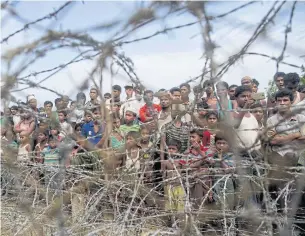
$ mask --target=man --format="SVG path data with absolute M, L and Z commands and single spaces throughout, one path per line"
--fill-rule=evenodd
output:
M 284 79 L 285 73 L 283 72 L 277 72 L 274 76 L 273 81 L 274 79 L 274 82 L 276 85 L 278 89 L 279 90 L 283 89 L 285 87 L 284 84 Z
M 74 127 L 77 124 L 83 123 L 82 122 L 84 118 L 85 111 L 84 110 L 84 106 L 86 102 L 86 97 L 84 93 L 83 92 L 79 92 L 76 97 L 76 101 L 75 108 L 70 112 L 69 116 L 69 120 Z
M 170 94 L 166 92 L 160 92 L 159 95 L 160 102 L 161 108 L 161 110 L 158 116 L 158 128 L 161 132 L 161 128 L 164 127 L 162 126 L 172 121 L 171 112 L 171 101 Z
M 189 96 L 191 92 L 191 89 L 189 84 L 187 83 L 182 83 L 180 86 L 181 98 L 183 102 L 184 105 L 190 105 L 191 103 Z
M 285 88 L 278 91 L 275 96 L 278 112 L 267 120 L 267 126 L 269 130 L 267 134 L 270 139 L 271 151 L 268 156 L 268 160 L 271 165 L 275 166 L 268 174 L 268 178 L 271 185 L 275 190 L 279 191 L 284 188 L 288 181 L 294 178 L 293 174 L 289 174 L 290 171 L 285 168 L 296 167 L 302 152 L 305 148 L 305 134 L 304 132 L 305 116 L 301 114 L 293 114 L 291 107 L 294 101 L 293 92 Z M 284 198 L 280 196 L 279 200 L 280 207 L 284 207 Z
M 134 90 L 134 96 L 130 98 L 121 106 L 120 111 L 120 116 L 121 118 L 125 117 L 125 112 L 127 108 L 132 107 L 136 111 L 136 115 L 139 116 L 139 112 L 142 106 L 146 105 L 145 104 L 143 97 L 139 88 L 135 87 Z
M 90 121 L 82 126 L 82 135 L 86 138 L 87 138 L 90 143 L 95 146 L 96 145 L 99 143 L 102 138 L 103 133 L 104 129 L 100 119 L 101 119 L 101 115 L 100 108 L 98 107 L 93 109 L 93 113 L 92 118 L 94 119 Z M 86 113 L 89 114 L 91 113 Z
M 135 124 L 135 121 L 137 117 L 137 111 L 132 107 L 127 107 L 125 112 L 124 121 L 125 124 L 120 126 L 119 129 L 123 135 L 125 138 L 125 136 L 128 132 L 133 131 L 139 132 L 140 130 L 140 126 L 137 124 Z
M 233 113 L 234 122 L 234 126 L 236 133 L 237 139 L 235 143 L 236 148 L 243 152 L 246 151 L 256 151 L 261 148 L 261 144 L 258 138 L 259 134 L 257 130 L 260 128 L 258 123 L 255 117 L 248 111 L 241 111 L 241 109 L 249 109 L 252 103 L 251 102 L 252 88 L 249 86 L 240 86 L 236 88 L 235 96 L 238 108 L 240 111 Z
M 100 101 L 98 99 L 98 92 L 97 88 L 93 87 L 90 90 L 89 97 L 90 95 L 90 101 L 88 101 L 85 105 L 86 109 L 89 109 L 90 110 L 99 106 L 100 106 Z
M 305 96 L 305 94 L 303 93 L 298 92 L 298 88 L 300 83 L 300 79 L 298 74 L 296 73 L 289 73 L 284 76 L 284 84 L 285 88 L 286 88 L 292 91 L 294 99 L 292 103 L 292 105 L 296 105 L 297 104 L 303 100 Z
M 181 100 L 181 89 L 177 87 L 173 87 L 170 91 L 172 99 L 175 100 Z
M 236 103 L 230 100 L 228 94 L 228 90 L 229 88 L 228 83 L 225 82 L 225 81 L 221 81 L 216 84 L 216 86 L 217 94 L 219 98 L 220 104 L 217 101 L 217 108 L 220 120 L 225 118 L 225 114 L 229 117 L 230 117 L 232 113 L 229 111 L 231 111 L 236 108 Z M 222 110 L 224 111 L 221 111 Z
M 12 106 L 10 109 L 13 122 L 14 126 L 18 124 L 21 120 L 21 118 L 18 108 L 18 106 Z
M 282 89 L 276 93 L 275 97 L 278 110 L 278 113 L 267 119 L 267 125 L 271 130 L 268 135 L 272 137 L 270 142 L 272 146 L 273 144 L 272 150 L 283 156 L 289 153 L 291 155 L 297 155 L 297 151 L 304 148 L 305 141 L 304 143 L 305 137 L 300 130 L 304 125 L 305 120 L 305 116 L 301 114 L 292 114 L 291 107 L 294 101 L 293 92 L 287 89 Z
M 61 98 L 56 98 L 54 102 L 55 104 L 56 110 L 62 110 L 63 108 L 63 99 Z
M 157 115 L 161 110 L 161 106 L 153 103 L 153 94 L 151 90 L 146 90 L 144 94 L 144 100 L 145 102 L 144 106 L 141 107 L 139 111 L 139 115 L 140 121 L 144 123 L 148 122 L 153 121 L 153 119 L 157 117 Z
M 132 98 L 133 98 L 134 91 L 133 88 L 133 84 L 129 84 L 124 87 L 125 89 L 126 97 L 126 101 L 127 101 Z
M 63 97 L 62 95 L 63 108 L 62 106 L 63 109 L 61 110 L 67 110 L 68 108 L 69 102 L 70 100 L 68 96 L 64 95 Z
M 217 107 L 217 99 L 214 93 L 214 85 L 212 80 L 206 80 L 203 84 L 203 88 L 205 91 L 205 95 L 203 96 L 203 100 L 208 104 L 211 109 L 216 109 Z
M 235 91 L 238 86 L 234 84 L 232 85 L 230 85 L 229 88 L 229 92 L 230 100 L 235 100 Z
M 33 112 L 38 113 L 37 102 L 37 100 L 34 95 L 29 95 L 27 98 L 27 103 L 30 108 Z
M 120 98 L 121 92 L 121 86 L 119 85 L 113 85 L 112 90 L 112 98 L 108 99 L 105 103 L 106 107 L 109 111 L 112 111 L 112 104 L 117 104 L 121 102 Z M 113 97 L 113 101 L 112 99 Z
M 244 86 L 249 86 L 253 92 L 252 88 L 253 90 L 253 81 L 251 77 L 247 76 L 246 76 L 242 78 L 241 81 L 241 85 Z
M 257 93 L 258 91 L 259 82 L 254 78 L 252 81 L 252 91 L 253 93 Z

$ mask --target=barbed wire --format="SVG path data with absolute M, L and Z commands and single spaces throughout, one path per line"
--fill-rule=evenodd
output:
M 287 162 L 278 164 L 255 160 L 250 153 L 250 158 L 238 155 L 233 149 L 235 168 L 233 172 L 227 173 L 228 169 L 217 166 L 204 166 L 200 169 L 191 165 L 198 163 L 187 154 L 180 154 L 179 158 L 175 157 L 165 148 L 159 147 L 155 143 L 145 151 L 149 154 L 149 159 L 145 161 L 141 153 L 141 168 L 131 171 L 117 163 L 127 152 L 115 151 L 108 146 L 78 154 L 73 158 L 96 155 L 101 168 L 94 171 L 85 169 L 93 167 L 94 163 L 65 166 L 53 166 L 36 163 L 13 163 L 13 157 L 18 156 L 10 149 L 5 151 L 2 161 L 1 179 L 4 183 L 4 194 L 1 200 L 4 208 L 12 206 L 14 210 L 2 211 L 4 229 L 7 234 L 24 235 L 28 232 L 43 235 L 41 228 L 49 228 L 48 234 L 56 233 L 63 235 L 92 235 L 96 234 L 115 235 L 128 235 L 132 232 L 143 233 L 148 227 L 153 235 L 204 235 L 213 231 L 223 235 L 230 235 L 255 233 L 261 235 L 272 234 L 272 223 L 288 235 L 287 228 L 291 227 L 304 185 L 304 181 L 294 181 L 304 179 L 304 167 L 289 166 Z M 304 66 L 283 61 L 288 44 L 288 34 L 292 27 L 292 22 L 297 1 L 293 2 L 284 34 L 284 45 L 278 58 L 262 53 L 247 51 L 250 47 L 266 29 L 282 9 L 286 2 L 275 2 L 261 21 L 252 35 L 240 51 L 221 64 L 216 66 L 214 51 L 215 47 L 212 37 L 212 25 L 214 20 L 221 19 L 257 2 L 251 1 L 219 15 L 213 16 L 209 13 L 206 2 L 193 3 L 189 2 L 153 3 L 147 8 L 142 8 L 127 19 L 127 24 L 120 20 L 113 24 L 103 24 L 96 26 L 93 30 L 106 30 L 115 25 L 123 24 L 122 28 L 116 32 L 111 40 L 104 42 L 93 39 L 90 35 L 79 32 L 61 32 L 51 31 L 37 40 L 5 53 L 4 58 L 9 65 L 19 56 L 37 55 L 33 59 L 26 61 L 15 72 L 5 76 L 10 79 L 13 73 L 16 84 L 29 85 L 20 89 L 11 89 L 11 80 L 5 86 L 12 92 L 19 92 L 33 87 L 43 89 L 61 96 L 63 95 L 41 84 L 68 66 L 82 61 L 96 59 L 96 64 L 89 74 L 92 81 L 94 76 L 98 76 L 100 84 L 94 84 L 102 92 L 103 72 L 109 68 L 111 72 L 111 84 L 113 77 L 113 64 L 117 64 L 127 75 L 132 82 L 146 88 L 135 71 L 133 61 L 123 53 L 118 53 L 117 47 L 153 38 L 159 35 L 198 24 L 203 38 L 205 61 L 201 75 L 191 78 L 186 82 L 193 82 L 200 79 L 200 85 L 206 79 L 218 80 L 239 60 L 246 55 L 266 57 L 276 62 L 276 72 L 281 63 L 304 71 Z M 194 14 L 198 19 L 192 22 L 165 28 L 143 37 L 127 40 L 133 33 L 157 20 L 157 11 L 169 6 L 169 14 Z M 37 60 L 46 56 L 48 52 L 66 47 L 77 49 L 78 55 L 68 62 L 49 69 L 32 72 L 24 76 L 19 76 Z M 8 42 L 10 38 L 44 20 L 53 18 L 72 2 L 69 1 L 53 12 L 30 23 L 6 37 L 1 42 Z M 259 210 L 251 208 L 247 201 L 249 197 L 263 192 L 264 200 L 259 203 L 264 206 Z M 270 193 L 267 182 L 284 182 L 276 200 L 270 198 Z M 199 207 L 196 201 L 190 194 L 197 183 L 201 183 L 201 193 Z M 66 147 L 60 148 L 62 160 L 69 160 L 69 155 Z M 161 163 L 170 163 L 172 168 L 166 170 L 155 167 Z M 168 128 L 155 132 L 149 137 L 164 136 Z M 241 180 L 233 192 L 228 191 L 233 180 Z M 243 111 L 252 111 L 252 109 L 232 110 L 221 108 L 222 112 L 229 113 Z M 47 73 L 52 73 L 37 82 L 29 79 Z M 229 137 L 233 140 L 234 132 L 231 127 L 225 130 Z M 150 154 L 163 153 L 169 157 L 166 161 L 159 157 Z M 180 159 L 187 161 L 184 168 L 174 163 Z M 188 127 L 200 130 L 217 131 L 206 127 Z M 294 204 L 289 203 L 289 196 L 293 193 L 296 198 Z M 284 202 L 280 208 L 275 205 L 281 198 Z M 175 188 L 174 192 L 166 192 L 166 187 Z M 19 215 L 17 220 L 10 220 L 15 213 Z M 189 111 L 192 115 L 196 110 L 195 105 Z M 9 7 L 7 2 L 1 4 L 1 8 Z M 182 196 L 173 193 L 179 190 L 183 192 Z M 233 195 L 235 203 L 231 203 L 229 197 Z M 80 86 L 79 90 L 85 90 L 88 86 Z M 262 110 L 270 111 L 274 109 L 269 107 Z M 241 131 L 258 130 L 245 128 Z M 277 212 L 282 207 L 283 215 Z M 68 216 L 69 220 L 65 222 L 64 215 Z M 111 67 L 105 62 L 111 60 Z M 179 203 L 184 204 L 179 210 Z M 216 164 L 221 160 L 215 158 Z M 262 159 L 267 158 L 264 152 Z M 217 190 L 221 183 L 221 191 Z M 169 209 L 165 203 L 171 204 Z M 216 219 L 219 225 L 212 221 Z M 87 137 L 81 141 L 88 141 Z M 29 152 L 30 156 L 36 153 Z M 136 167 L 134 162 L 131 167 Z M 101 99 L 103 94 L 99 92 Z M 165 15 L 162 19 L 170 16 Z M 204 109 L 208 111 L 215 109 Z

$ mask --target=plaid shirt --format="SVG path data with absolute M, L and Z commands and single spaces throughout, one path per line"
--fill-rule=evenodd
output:
M 170 123 L 166 125 L 163 127 L 166 137 L 166 141 L 167 143 L 170 139 L 175 140 L 180 142 L 181 144 L 180 152 L 184 152 L 187 150 L 189 137 L 189 132 L 188 127 L 182 124 L 180 127 L 177 127 L 174 123 L 170 122 Z

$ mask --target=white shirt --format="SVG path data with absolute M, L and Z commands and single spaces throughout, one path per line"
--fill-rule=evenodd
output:
M 123 118 L 125 114 L 126 109 L 129 107 L 133 107 L 137 112 L 137 116 L 139 116 L 139 111 L 141 107 L 145 105 L 145 103 L 143 97 L 139 102 L 139 99 L 138 101 L 134 95 L 133 97 L 132 97 L 122 104 L 122 105 L 120 109 L 120 117 Z
M 261 144 L 260 140 L 257 140 L 258 136 L 258 131 L 260 128 L 258 123 L 255 117 L 250 113 L 247 113 L 251 115 L 248 117 L 244 116 L 241 122 L 239 127 L 236 130 L 237 139 L 235 144 L 236 148 L 250 150 L 248 151 L 258 150 L 261 148 Z

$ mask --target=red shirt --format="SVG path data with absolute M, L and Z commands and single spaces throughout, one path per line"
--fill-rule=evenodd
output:
M 161 110 L 161 106 L 157 104 L 152 104 L 152 106 L 153 107 L 148 107 L 146 103 L 144 106 L 140 108 L 139 113 L 139 115 L 141 122 L 146 122 L 148 117 L 152 117 L 152 115 L 154 112 L 159 113 Z M 151 110 L 149 109 L 151 108 Z

